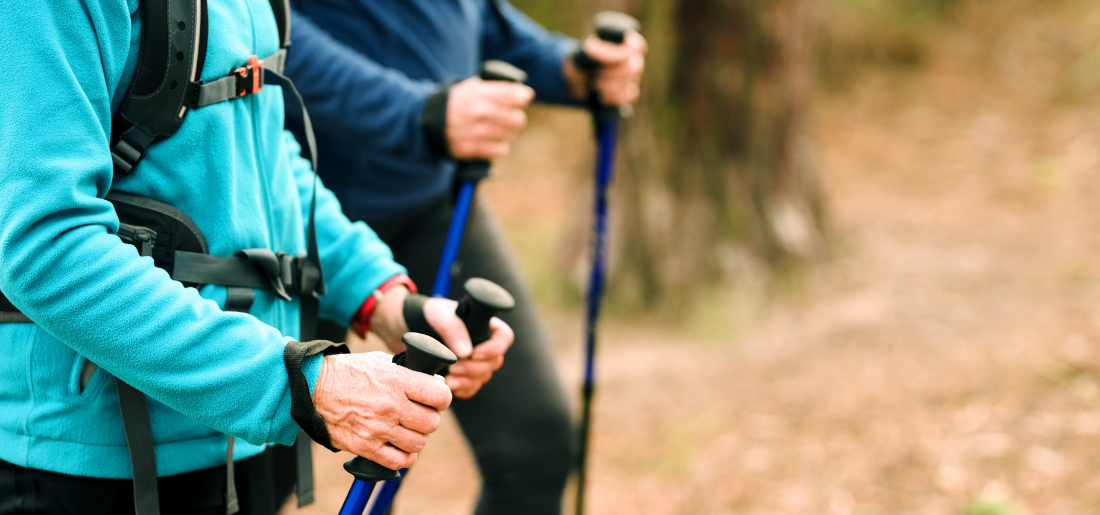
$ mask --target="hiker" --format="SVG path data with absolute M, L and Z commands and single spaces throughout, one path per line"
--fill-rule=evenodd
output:
M 75 0 L 27 3 L 4 14 L 5 28 L 0 34 L 6 72 L 0 80 L 0 186 L 0 386 L 0 513 L 273 513 L 278 508 L 270 482 L 272 444 L 291 445 L 302 431 L 329 449 L 343 449 L 394 469 L 411 466 L 453 397 L 441 379 L 398 367 L 386 353 L 347 354 L 346 347 L 323 341 L 305 342 L 318 315 L 371 331 L 396 350 L 405 331 L 406 300 L 415 286 L 384 244 L 365 224 L 349 222 L 332 193 L 320 183 L 294 136 L 283 130 L 283 87 L 263 84 L 279 79 L 289 41 L 289 14 L 281 0 Z M 421 300 L 422 315 L 453 349 L 469 348 L 469 336 L 447 299 Z M 494 319 L 489 345 L 503 354 L 512 341 L 511 329 Z M 466 374 L 472 388 L 489 376 Z
M 286 73 L 297 82 L 313 116 L 323 160 L 322 175 L 336 194 L 349 218 L 369 223 L 420 287 L 431 289 L 454 205 L 456 160 L 503 158 L 526 119 L 523 109 L 533 100 L 569 106 L 583 106 L 588 78 L 573 65 L 572 56 L 580 47 L 602 64 L 596 83 L 603 101 L 618 106 L 636 100 L 647 43 L 635 32 L 621 46 L 590 38 L 580 42 L 547 32 L 503 0 L 332 0 L 295 2 L 294 45 Z M 456 264 L 451 297 L 468 277 L 483 277 L 499 284 L 516 296 L 516 309 L 502 317 L 515 331 L 517 344 L 508 353 L 508 361 L 480 391 L 462 382 L 461 369 L 494 356 L 479 349 L 461 359 L 447 380 L 457 400 L 451 407 L 472 447 L 483 481 L 477 514 L 560 514 L 561 498 L 569 471 L 574 439 L 567 399 L 554 368 L 546 331 L 496 220 L 486 205 L 475 201 Z M 507 61 L 528 73 L 526 85 L 477 79 L 480 62 L 490 59 Z M 328 329 L 325 334 L 340 334 L 342 329 Z

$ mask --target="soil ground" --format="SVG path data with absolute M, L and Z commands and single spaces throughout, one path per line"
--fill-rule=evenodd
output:
M 699 338 L 633 321 L 608 321 L 602 328 L 598 397 L 592 454 L 589 512 L 596 514 L 1024 514 L 1045 515 L 1100 513 L 1100 230 L 1100 98 L 1095 87 L 1081 89 L 1081 50 L 1100 43 L 1100 7 L 1084 2 L 1005 2 L 966 10 L 934 35 L 930 57 L 919 69 L 868 72 L 847 91 L 821 96 L 815 109 L 820 171 L 828 194 L 835 246 L 829 258 L 805 271 L 797 286 L 752 308 L 730 303 L 729 320 L 747 311 L 758 315 L 751 326 Z M 536 284 L 549 265 L 547 240 L 556 244 L 588 198 L 576 202 L 591 148 L 583 115 L 540 113 L 486 194 L 506 223 Z M 477 494 L 478 475 L 453 418 L 447 420 L 407 481 L 396 514 L 470 514 Z M 548 308 L 562 377 L 575 392 L 581 363 L 579 309 Z M 351 480 L 339 467 L 348 456 L 317 452 L 321 500 L 303 513 L 335 513 Z

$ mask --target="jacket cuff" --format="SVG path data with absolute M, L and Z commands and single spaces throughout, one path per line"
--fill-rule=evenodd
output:
M 452 156 L 446 133 L 446 117 L 447 105 L 450 89 L 453 84 L 449 82 L 443 84 L 427 98 L 421 113 L 421 127 L 427 146 L 434 155 L 438 157 L 451 158 Z
M 574 54 L 581 48 L 580 41 L 565 37 L 556 39 L 553 45 L 553 50 L 542 55 L 527 68 L 523 68 L 528 72 L 528 81 L 525 83 L 536 91 L 536 102 L 567 106 L 582 106 L 584 102 L 573 97 L 571 87 L 564 73 L 563 67 L 565 59 L 572 59 Z
M 349 353 L 348 347 L 343 344 L 335 344 L 328 341 L 319 340 L 310 342 L 289 341 L 284 350 L 284 361 L 289 380 L 291 399 L 291 417 L 314 441 L 334 452 L 339 451 L 332 444 L 330 435 L 312 400 L 311 385 L 306 376 L 307 370 L 312 376 L 314 386 L 320 371 L 319 359 L 310 359 L 304 370 L 303 363 L 308 357 L 319 355 L 324 356 Z

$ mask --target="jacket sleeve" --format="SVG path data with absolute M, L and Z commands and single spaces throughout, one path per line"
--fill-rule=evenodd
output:
M 577 40 L 557 34 L 552 34 L 537 24 L 505 0 L 485 0 L 481 40 L 483 57 L 487 60 L 491 59 L 507 61 L 528 73 L 528 83 L 536 92 L 536 99 L 543 102 L 570 105 L 579 104 L 571 95 L 562 68 L 563 60 L 578 48 Z
M 46 331 L 105 370 L 175 410 L 213 428 L 255 443 L 270 442 L 290 444 L 299 429 L 290 416 L 290 392 L 282 358 L 286 339 L 277 330 L 248 315 L 223 312 L 216 303 L 183 286 L 115 236 L 119 222 L 111 204 L 103 199 L 112 183 L 112 162 L 108 151 L 112 96 L 124 78 L 134 16 L 124 0 L 89 0 L 85 2 L 30 2 L 20 6 L 18 23 L 8 18 L 0 37 L 0 48 L 4 48 L 6 73 L 0 74 L 0 88 L 6 95 L 0 106 L 0 182 L 5 189 L 0 211 L 0 288 L 13 304 Z
M 340 43 L 298 11 L 293 11 L 293 47 L 288 58 L 286 72 L 294 81 L 308 106 L 314 124 L 340 128 L 368 149 L 383 151 L 391 155 L 424 158 L 433 157 L 420 127 L 421 112 L 428 98 L 439 86 L 431 82 L 414 80 L 396 70 L 385 67 Z
M 308 226 L 310 205 L 315 192 L 315 216 L 316 233 L 327 293 L 320 297 L 322 315 L 348 326 L 356 312 L 374 290 L 391 277 L 406 272 L 405 268 L 395 262 L 391 251 L 363 221 L 351 222 L 343 213 L 338 200 L 313 172 L 309 161 L 300 156 L 300 144 L 291 132 L 284 130 L 284 136 L 303 209 L 302 218 Z

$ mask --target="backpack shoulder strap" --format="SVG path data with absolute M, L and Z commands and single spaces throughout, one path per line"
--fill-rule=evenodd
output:
M 208 34 L 207 25 L 206 0 L 142 0 L 142 30 L 140 38 L 140 51 L 134 78 L 112 121 L 112 137 L 111 152 L 116 174 L 128 175 L 145 155 L 148 148 L 155 140 L 170 136 L 178 129 L 192 103 L 189 97 L 196 92 L 194 86 L 202 72 Z

